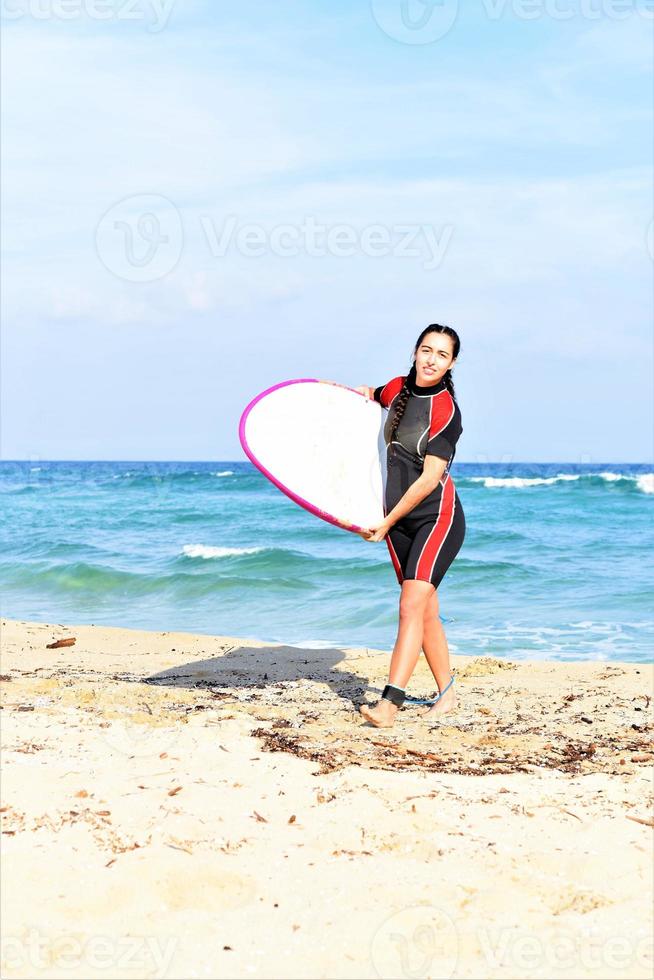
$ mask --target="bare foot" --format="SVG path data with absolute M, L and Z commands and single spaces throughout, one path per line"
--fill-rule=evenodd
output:
M 389 701 L 383 698 L 373 706 L 363 704 L 359 710 L 364 719 L 375 727 L 382 728 L 389 728 L 393 726 L 398 709 L 396 705 Z
M 419 711 L 420 715 L 429 719 L 433 719 L 438 716 L 446 714 L 455 710 L 457 706 L 457 699 L 453 688 L 449 688 L 430 708 L 425 708 Z

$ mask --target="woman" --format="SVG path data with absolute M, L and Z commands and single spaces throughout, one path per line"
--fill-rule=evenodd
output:
M 455 329 L 433 323 L 422 331 L 415 346 L 413 365 L 407 377 L 399 376 L 375 389 L 364 386 L 355 389 L 389 409 L 384 429 L 387 452 L 387 476 L 383 522 L 360 535 L 373 543 L 385 538 L 401 589 L 398 632 L 391 660 L 388 682 L 378 704 L 359 708 L 364 718 L 376 727 L 391 727 L 405 698 L 406 688 L 422 648 L 440 692 L 435 704 L 425 713 L 428 718 L 454 710 L 456 703 L 447 642 L 439 616 L 437 587 L 460 549 L 465 535 L 465 516 L 449 470 L 455 454 L 456 443 L 463 429 L 450 371 L 459 354 L 460 342 Z

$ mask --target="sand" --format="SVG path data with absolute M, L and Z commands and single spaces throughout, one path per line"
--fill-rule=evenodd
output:
M 266 978 L 469 977 L 652 977 L 652 701 L 654 680 L 652 664 L 513 662 L 487 657 L 452 657 L 460 706 L 455 716 L 427 722 L 408 706 L 390 731 L 365 726 L 356 709 L 363 698 L 374 701 L 385 681 L 389 653 L 364 648 L 308 650 L 234 638 L 2 620 L 2 977 L 262 977 Z M 427 695 L 434 685 L 423 659 L 412 680 L 411 693 Z M 73 646 L 47 650 L 46 643 L 75 636 Z

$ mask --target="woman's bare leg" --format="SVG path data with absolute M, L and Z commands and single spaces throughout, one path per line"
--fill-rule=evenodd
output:
M 440 693 L 451 681 L 451 669 L 448 644 L 442 624 L 439 617 L 439 605 L 437 591 L 431 595 L 424 613 L 423 636 L 423 651 Z M 429 709 L 420 713 L 433 717 L 437 715 L 444 714 L 456 708 L 456 693 L 452 685 L 440 699 Z
M 425 612 L 430 596 L 435 590 L 431 583 L 415 580 L 405 580 L 402 584 L 399 607 L 399 622 L 397 638 L 394 647 L 389 672 L 389 684 L 402 688 L 406 687 L 417 662 L 423 643 Z M 362 706 L 360 712 L 366 720 L 378 727 L 391 727 L 398 710 L 396 704 L 381 698 L 374 707 Z

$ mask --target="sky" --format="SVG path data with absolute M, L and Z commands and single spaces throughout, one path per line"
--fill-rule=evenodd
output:
M 450 324 L 460 333 L 461 352 L 453 372 L 464 428 L 456 461 L 650 462 L 654 455 L 654 205 L 652 188 L 654 0 L 353 0 L 220 3 L 196 0 L 0 0 L 3 27 L 2 234 L 3 239 L 1 456 L 9 459 L 246 460 L 237 436 L 240 415 L 253 396 L 281 381 L 308 376 L 373 387 L 408 371 L 417 336 L 428 323 Z

